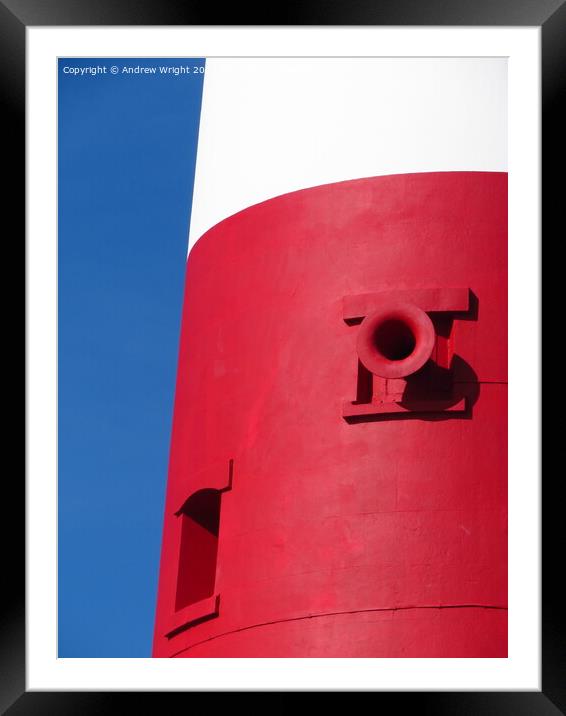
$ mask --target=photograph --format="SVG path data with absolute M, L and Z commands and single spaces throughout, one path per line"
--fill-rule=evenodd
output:
M 143 59 L 60 58 L 58 87 L 59 345 L 59 656 L 148 656 L 152 612 L 152 657 L 507 657 L 507 61 L 503 58 L 223 58 Z

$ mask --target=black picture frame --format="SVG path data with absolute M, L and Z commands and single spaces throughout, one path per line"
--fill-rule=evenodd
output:
M 223 25 L 316 25 L 541 26 L 542 46 L 542 207 L 543 225 L 548 241 L 558 230 L 564 197 L 560 147 L 565 118 L 559 103 L 566 95 L 566 0 L 422 0 L 351 0 L 347 2 L 300 2 L 296 0 L 283 6 L 269 5 L 248 7 L 239 3 L 222 11 Z M 5 155 L 12 154 L 5 168 L 11 178 L 4 191 L 4 226 L 7 212 L 12 214 L 13 225 L 22 225 L 25 214 L 25 58 L 25 31 L 28 26 L 152 25 L 216 25 L 218 9 L 211 3 L 169 0 L 0 0 L 0 83 L 2 94 Z M 559 474 L 544 485 L 542 516 L 542 690 L 538 692 L 375 692 L 378 706 L 403 707 L 420 714 L 480 715 L 501 714 L 555 716 L 566 711 L 566 630 L 564 626 L 563 556 L 559 547 L 565 543 L 563 525 L 564 483 Z M 15 716 L 22 714 L 73 714 L 106 713 L 115 709 L 135 708 L 131 700 L 143 698 L 143 705 L 150 708 L 158 697 L 174 695 L 166 692 L 135 693 L 73 692 L 30 692 L 25 690 L 25 616 L 24 522 L 2 521 L 4 553 L 12 552 L 13 565 L 4 564 L 3 575 L 5 582 L 0 637 L 0 711 Z M 24 506 L 24 478 L 17 480 L 14 473 L 4 481 L 4 505 Z M 540 340 L 526 325 L 525 340 Z M 525 376 L 525 384 L 531 386 L 538 376 Z

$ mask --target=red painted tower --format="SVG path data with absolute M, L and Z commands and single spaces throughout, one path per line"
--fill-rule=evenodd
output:
M 503 657 L 507 655 L 507 265 L 507 177 L 505 173 L 449 172 L 396 175 L 340 182 L 286 194 L 245 209 L 214 226 L 195 244 L 188 261 L 154 641 L 155 657 Z

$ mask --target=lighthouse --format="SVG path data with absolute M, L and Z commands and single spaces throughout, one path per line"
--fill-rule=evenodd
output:
M 461 138 L 462 129 L 451 125 L 471 106 L 444 88 L 454 69 L 440 60 L 413 81 L 443 95 L 447 114 L 443 151 L 436 143 L 411 161 L 410 151 L 400 152 L 397 172 L 388 156 L 403 144 L 396 134 L 392 150 L 374 135 L 388 120 L 380 116 L 391 79 L 390 61 L 272 61 L 207 61 L 182 321 L 153 650 L 155 657 L 505 657 L 507 653 L 507 176 L 497 142 L 461 147 L 457 156 L 445 150 Z M 498 131 L 491 89 L 479 81 L 477 66 L 465 66 L 462 96 L 474 93 L 477 114 L 493 112 L 494 138 Z M 420 140 L 439 111 L 423 107 Z M 272 101 L 259 91 L 269 75 Z M 414 67 L 405 62 L 397 72 L 409 78 Z M 377 97 L 366 91 L 375 77 Z M 243 77 L 237 102 L 234 80 Z M 330 89 L 343 87 L 341 98 Z

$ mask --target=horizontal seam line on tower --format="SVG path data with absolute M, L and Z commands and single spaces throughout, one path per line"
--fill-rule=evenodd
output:
M 323 613 L 310 614 L 303 616 L 270 621 L 242 627 L 219 634 L 210 637 L 190 645 L 172 654 L 171 658 L 175 657 L 184 652 L 204 643 L 232 634 L 256 628 L 288 622 L 331 616 L 388 611 L 399 611 L 425 609 L 448 609 L 469 608 L 490 609 L 507 611 L 508 607 L 497 605 L 473 604 L 449 604 L 447 605 L 419 605 L 392 607 L 384 607 Z
M 454 383 L 456 385 L 473 385 L 477 384 L 484 385 L 508 385 L 508 381 L 484 381 L 480 380 L 474 381 L 461 381 L 455 380 Z

